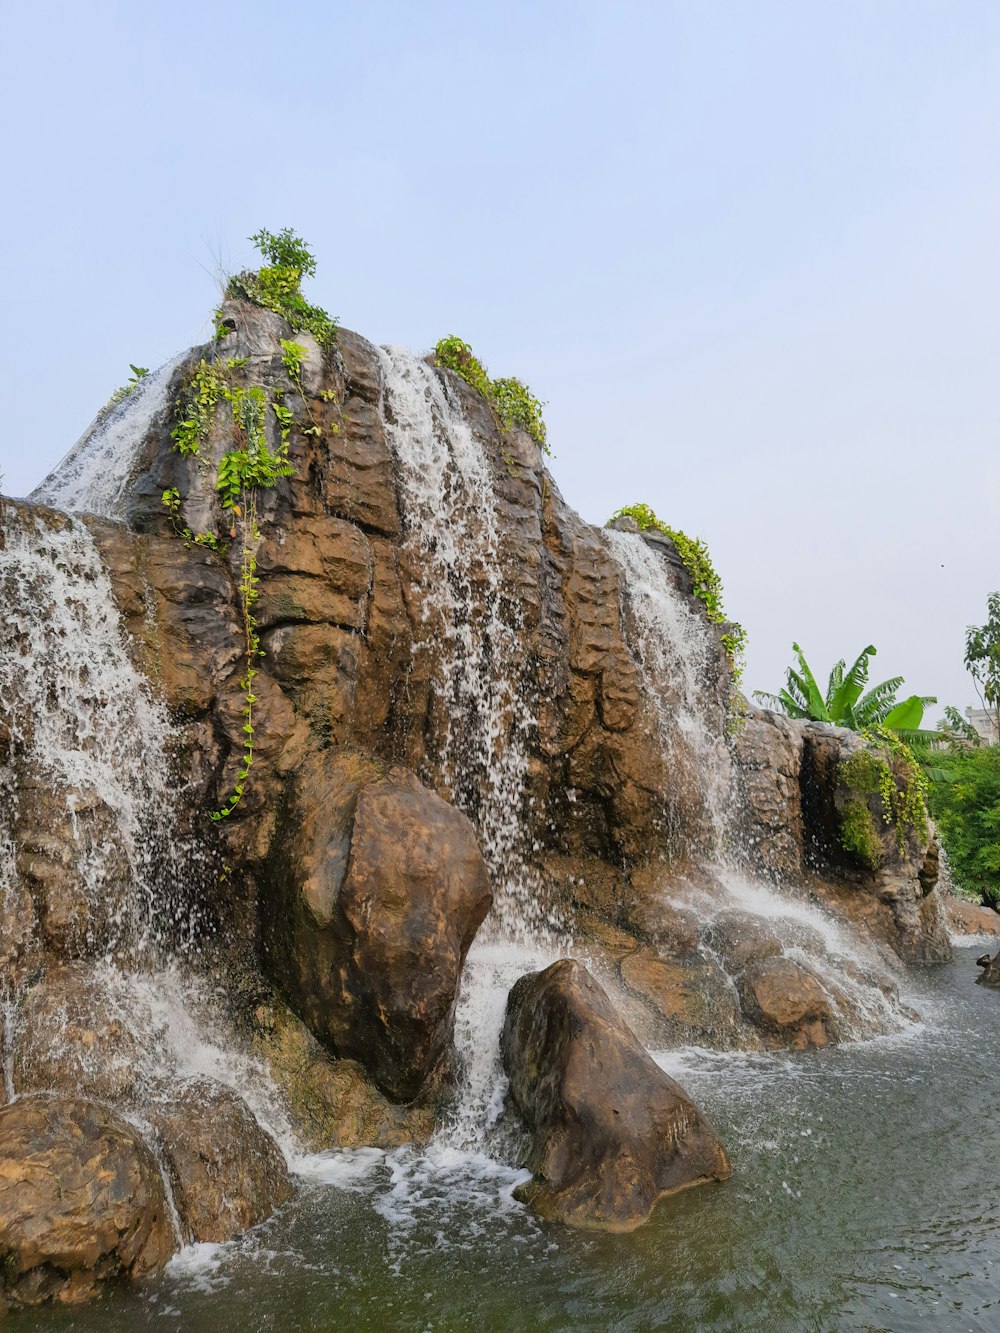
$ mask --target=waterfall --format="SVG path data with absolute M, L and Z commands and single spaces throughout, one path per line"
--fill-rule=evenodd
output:
M 76 517 L 55 519 L 37 516 L 3 524 L 4 540 L 0 552 L 0 597 L 5 613 L 0 630 L 0 692 L 11 740 L 11 760 L 44 782 L 53 802 L 52 815 L 65 814 L 78 842 L 77 868 L 92 919 L 100 919 L 114 899 L 105 947 L 109 959 L 149 949 L 165 931 L 192 927 L 179 894 L 191 876 L 198 851 L 182 841 L 177 827 L 168 757 L 174 732 L 165 711 L 128 657 L 108 576 L 87 527 Z M 111 823 L 94 815 L 95 804 L 111 813 Z
M 648 543 L 632 533 L 605 528 L 603 536 L 621 573 L 622 613 L 634 659 L 647 686 L 646 695 L 652 701 L 657 718 L 659 743 L 670 771 L 681 773 L 684 784 L 699 791 L 700 805 L 709 830 L 708 854 L 718 854 L 723 842 L 732 778 L 730 755 L 721 734 L 723 718 L 714 729 L 708 720 L 711 670 L 718 652 L 717 639 L 704 615 L 672 586 L 663 559 Z
M 170 387 L 174 373 L 186 354 L 179 354 L 158 369 L 145 375 L 123 399 L 102 409 L 80 439 L 57 466 L 28 497 L 31 502 L 60 509 L 115 519 L 124 518 L 124 509 L 134 477 L 141 447 L 154 424 L 168 410 Z
M 781 941 L 785 955 L 810 967 L 817 975 L 846 1033 L 857 1038 L 901 1030 L 908 1018 L 894 1000 L 897 976 L 868 941 L 818 908 L 755 879 L 734 863 L 730 853 L 734 835 L 732 767 L 723 732 L 724 716 L 712 703 L 711 664 L 719 648 L 708 620 L 673 586 L 666 563 L 639 534 L 605 529 L 604 537 L 622 575 L 622 623 L 647 696 L 657 709 L 659 739 L 668 770 L 679 767 L 686 781 L 697 780 L 711 833 L 706 859 L 712 886 L 675 889 L 687 907 L 694 907 L 703 924 L 703 946 L 711 951 L 711 926 L 724 912 L 738 911 L 768 924 Z
M 24 933 L 51 932 L 52 893 L 71 901 L 81 920 L 72 924 L 69 945 L 56 943 L 59 957 L 86 961 L 87 976 L 101 1007 L 127 1036 L 126 1053 L 95 1051 L 97 1055 L 127 1062 L 144 1097 L 157 1098 L 177 1080 L 205 1073 L 234 1089 L 292 1160 L 297 1152 L 278 1094 L 260 1063 L 242 1054 L 226 1017 L 189 964 L 197 956 L 202 927 L 198 914 L 199 887 L 216 868 L 206 850 L 180 829 L 177 798 L 182 787 L 169 758 L 177 736 L 167 712 L 131 661 L 109 578 L 89 529 L 78 517 L 0 503 L 0 740 L 6 727 L 6 756 L 0 746 L 0 882 L 6 922 L 37 914 Z M 19 853 L 44 864 L 51 829 L 75 847 L 71 866 L 53 861 L 55 874 L 29 895 L 19 869 Z M 21 996 L 7 987 L 1 997 L 7 1094 L 13 1095 L 11 1052 Z M 1 953 L 10 963 L 19 941 L 4 938 Z M 87 1052 L 74 1048 L 69 1056 L 87 1073 Z M 142 1128 L 142 1100 L 127 1116 Z
M 507 583 L 502 521 L 489 459 L 442 375 L 404 349 L 382 349 L 383 419 L 398 465 L 407 545 L 420 591 L 424 632 L 414 647 L 414 659 L 430 661 L 440 740 L 426 777 L 474 820 L 491 874 L 495 903 L 464 968 L 456 1021 L 456 1045 L 462 1070 L 461 1089 L 448 1132 L 457 1145 L 481 1144 L 501 1103 L 505 1084 L 499 1060 L 499 1037 L 509 988 L 519 976 L 552 960 L 562 924 L 545 906 L 541 885 L 526 845 L 529 741 L 536 726 L 518 595 Z

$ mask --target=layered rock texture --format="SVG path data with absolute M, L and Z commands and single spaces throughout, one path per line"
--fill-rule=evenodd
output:
M 714 1130 L 680 1086 L 660 1070 L 616 1012 L 604 991 L 579 963 L 566 958 L 543 971 L 522 977 L 511 990 L 502 1038 L 504 1064 L 510 1078 L 511 1095 L 534 1138 L 528 1163 L 535 1177 L 517 1192 L 541 1217 L 589 1229 L 630 1231 L 647 1220 L 657 1200 L 670 1193 L 731 1175 L 729 1160 Z
M 536 1207 L 582 1225 L 633 1226 L 662 1193 L 726 1173 L 725 1155 L 699 1113 L 644 1055 L 639 1043 L 813 1047 L 872 1030 L 895 1011 L 894 960 L 930 961 L 948 954 L 930 838 L 879 827 L 879 851 L 865 863 L 844 850 L 845 768 L 857 739 L 751 710 L 733 746 L 726 739 L 731 670 L 720 638 L 668 538 L 592 528 L 565 504 L 526 431 L 501 428 L 484 398 L 457 376 L 342 330 L 328 352 L 303 334 L 301 371 L 291 373 L 280 316 L 232 301 L 222 310 L 225 336 L 162 371 L 128 451 L 105 458 L 99 431 L 67 463 L 78 519 L 36 502 L 0 502 L 0 850 L 0 985 L 13 1017 L 5 1035 L 11 1078 L 7 1162 L 44 1139 L 53 1181 L 107 1155 L 135 1197 L 66 1202 L 72 1224 L 97 1238 L 76 1253 L 45 1179 L 24 1183 L 3 1216 L 50 1218 L 45 1245 L 32 1247 L 13 1221 L 2 1239 L 10 1299 L 75 1298 L 108 1274 L 141 1275 L 170 1254 L 157 1189 L 172 1188 L 183 1239 L 225 1240 L 284 1203 L 291 1187 L 281 1154 L 233 1088 L 184 1067 L 186 1029 L 164 1054 L 162 999 L 137 1004 L 166 965 L 207 976 L 244 1048 L 273 1073 L 300 1143 L 316 1148 L 425 1140 L 461 1076 L 452 1043 L 460 982 L 473 937 L 571 939 L 605 988 L 569 962 L 524 983 L 512 999 L 505 1040 L 516 1104 L 535 1129 Z M 214 403 L 197 456 L 178 453 L 170 432 L 193 374 L 205 360 L 290 414 L 289 475 L 258 494 L 256 627 L 262 652 L 253 684 L 252 766 L 244 782 L 246 637 L 238 524 L 214 485 L 219 462 L 235 440 L 230 409 Z M 859 961 L 835 934 L 819 906 L 861 926 L 873 948 Z M 237 785 L 243 797 L 226 818 L 210 821 Z M 547 1070 L 544 1094 L 526 1072 L 538 1056 Z M 269 409 L 264 427 L 276 448 L 281 416 Z M 145 1126 L 142 1138 L 117 1122 L 118 1111 Z M 789 896 L 780 910 L 764 880 Z M 36 498 L 67 496 L 53 481 Z

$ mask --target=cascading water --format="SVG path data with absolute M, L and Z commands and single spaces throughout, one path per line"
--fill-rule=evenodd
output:
M 804 963 L 817 975 L 846 1034 L 859 1038 L 901 1030 L 909 1017 L 893 999 L 899 977 L 866 941 L 819 909 L 751 878 L 731 860 L 732 766 L 720 725 L 712 726 L 706 701 L 710 696 L 708 676 L 713 653 L 718 651 L 708 623 L 672 585 L 665 563 L 639 534 L 605 529 L 605 540 L 622 573 L 623 620 L 633 656 L 658 715 L 660 743 L 669 769 L 679 764 L 687 781 L 694 766 L 711 832 L 707 858 L 712 888 L 689 887 L 682 891 L 685 906 L 695 909 L 703 924 L 706 947 L 711 951 L 711 926 L 723 914 L 738 911 L 766 923 L 781 941 L 785 956 Z
M 518 599 L 506 592 L 500 518 L 489 460 L 459 406 L 434 369 L 402 348 L 381 351 L 386 431 L 398 461 L 407 536 L 421 590 L 425 634 L 413 651 L 433 661 L 433 686 L 440 709 L 442 737 L 429 775 L 476 824 L 493 882 L 495 904 L 466 962 L 456 1020 L 456 1044 L 463 1072 L 461 1090 L 448 1133 L 457 1145 L 482 1145 L 502 1102 L 504 1083 L 498 1052 L 507 993 L 517 977 L 553 959 L 561 924 L 545 907 L 539 880 L 525 845 L 528 742 L 535 725 Z
M 78 844 L 77 869 L 93 931 L 104 924 L 104 953 L 116 962 L 149 949 L 167 932 L 187 933 L 194 924 L 177 894 L 193 870 L 199 852 L 179 836 L 167 763 L 172 731 L 166 712 L 128 658 L 109 580 L 89 530 L 78 518 L 50 521 L 38 517 L 33 524 L 5 522 L 0 558 L 0 597 L 6 613 L 0 631 L 0 696 L 5 702 L 13 763 L 42 778 L 70 819 Z M 89 819 L 95 800 L 111 821 Z
M 113 519 L 122 518 L 140 448 L 150 429 L 168 408 L 170 383 L 184 355 L 178 355 L 153 372 L 146 374 L 122 400 L 103 409 L 54 471 L 48 475 L 29 497 L 32 502 Z
M 708 854 L 717 854 L 723 844 L 726 822 L 725 812 L 732 782 L 731 760 L 720 730 L 707 725 L 707 683 L 717 644 L 707 621 L 672 587 L 662 557 L 633 533 L 606 529 L 603 536 L 622 574 L 623 620 L 631 623 L 631 648 L 657 715 L 659 743 L 671 770 L 680 772 L 684 783 L 697 789 L 708 834 Z
M 121 1053 L 74 1044 L 59 1057 L 86 1077 L 91 1057 L 123 1065 L 142 1096 L 123 1114 L 144 1131 L 143 1099 L 155 1100 L 186 1079 L 206 1074 L 235 1090 L 293 1161 L 297 1152 L 278 1096 L 261 1065 L 244 1054 L 190 965 L 199 948 L 198 887 L 213 866 L 197 839 L 183 835 L 176 812 L 179 787 L 170 767 L 174 730 L 164 708 L 129 658 L 111 584 L 92 536 L 81 519 L 0 503 L 0 731 L 6 732 L 0 765 L 0 884 L 6 925 L 3 953 L 9 963 L 43 935 L 63 958 L 86 960 L 88 996 L 128 1038 Z M 8 1100 L 15 1092 L 11 1061 L 22 998 L 16 985 L 3 993 L 5 1076 Z M 75 848 L 71 866 L 44 864 L 52 826 Z M 41 887 L 27 893 L 20 860 L 27 859 Z M 74 921 L 59 916 L 68 900 Z M 54 920 L 62 934 L 52 939 Z

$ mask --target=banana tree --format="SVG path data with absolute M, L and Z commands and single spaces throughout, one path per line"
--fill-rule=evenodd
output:
M 765 706 L 795 718 L 820 721 L 856 730 L 879 724 L 908 737 L 920 732 L 925 706 L 937 702 L 933 696 L 911 695 L 900 701 L 896 699 L 904 678 L 894 676 L 868 689 L 869 660 L 877 654 L 874 645 L 867 645 L 848 670 L 845 659 L 839 660 L 831 670 L 825 693 L 821 691 L 799 645 L 793 642 L 799 670 L 791 666 L 786 673 L 786 685 L 776 694 L 754 690 L 754 698 Z

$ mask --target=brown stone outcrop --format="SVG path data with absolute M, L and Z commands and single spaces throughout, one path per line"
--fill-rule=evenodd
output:
M 266 1219 L 293 1195 L 285 1160 L 273 1139 L 262 1129 L 242 1099 L 233 1090 L 213 1080 L 201 1077 L 165 1087 L 158 1098 L 155 1092 L 144 1113 L 156 1131 L 173 1189 L 174 1200 L 187 1242 L 225 1242 Z
M 309 759 L 294 776 L 267 872 L 268 891 L 262 907 L 266 966 L 315 1034 L 338 1056 L 358 1060 L 392 1101 L 408 1102 L 418 1095 L 449 1049 L 462 963 L 491 902 L 489 878 L 469 819 L 424 788 L 412 774 L 396 766 L 382 776 L 374 765 L 356 756 L 326 752 Z
M 579 963 L 566 959 L 520 979 L 510 993 L 502 1040 L 503 1057 L 513 1100 L 533 1136 L 528 1164 L 534 1179 L 517 1192 L 542 1218 L 590 1229 L 629 1231 L 645 1222 L 659 1198 L 685 1188 L 730 1176 L 728 1158 L 711 1125 L 678 1085 L 660 1070 L 611 1006 L 605 992 Z
M 78 1099 L 37 1096 L 21 1098 L 0 1111 L 0 1299 L 15 1305 L 36 1305 L 51 1299 L 71 1304 L 89 1298 L 101 1282 L 115 1277 L 142 1278 L 164 1265 L 177 1248 L 159 1166 L 137 1132 L 105 1105 Z

